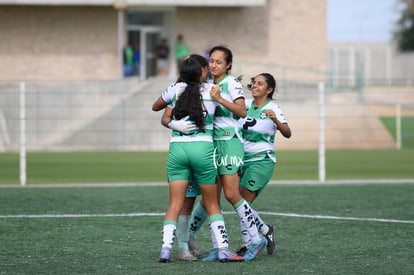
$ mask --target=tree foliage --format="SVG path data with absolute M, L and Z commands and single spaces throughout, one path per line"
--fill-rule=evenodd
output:
M 401 15 L 399 19 L 396 23 L 396 29 L 394 33 L 394 37 L 398 43 L 398 47 L 402 52 L 410 51 L 414 51 L 414 0 L 400 0 L 399 2 L 401 9 Z

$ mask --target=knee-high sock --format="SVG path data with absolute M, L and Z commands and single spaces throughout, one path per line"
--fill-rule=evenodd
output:
M 228 237 L 224 221 L 224 218 L 222 214 L 217 214 L 210 216 L 210 228 L 212 236 L 213 242 L 213 247 L 216 248 L 220 249 L 224 249 L 228 248 Z
M 249 234 L 245 226 L 244 222 L 240 219 L 240 230 L 241 236 L 242 246 L 248 247 L 250 243 L 251 239 Z
M 264 234 L 268 233 L 269 228 L 266 223 L 262 220 L 258 213 L 253 209 L 252 208 L 252 213 L 255 219 L 256 225 L 261 234 L 266 235 Z
M 255 223 L 255 220 L 252 213 L 252 209 L 247 202 L 243 199 L 237 203 L 233 206 L 240 218 L 244 225 L 245 229 L 248 233 L 250 237 L 252 243 L 258 243 L 262 240 L 261 239 L 259 235 L 258 230 Z
M 215 234 L 215 233 L 212 229 L 211 224 L 209 224 L 209 229 L 211 237 L 212 243 L 212 245 L 214 249 L 218 248 L 217 240 Z
M 174 221 L 169 220 L 165 220 L 163 226 L 163 238 L 162 247 L 165 248 L 171 249 L 173 245 L 174 240 L 176 231 L 176 227 L 177 223 Z
M 189 235 L 190 215 L 180 215 L 178 221 L 176 234 L 179 248 L 186 250 L 190 249 L 188 248 Z
M 191 236 L 194 236 L 201 227 L 207 218 L 208 216 L 208 214 L 206 210 L 201 204 L 202 203 L 198 202 L 193 210 L 191 217 L 189 232 Z

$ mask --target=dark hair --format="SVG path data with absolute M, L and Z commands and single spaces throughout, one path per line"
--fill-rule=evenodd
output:
M 198 62 L 201 66 L 202 67 L 206 67 L 208 66 L 208 62 L 203 56 L 196 54 L 192 54 L 184 58 L 184 60 L 191 58 Z M 181 72 L 176 82 L 186 82 L 186 80 L 181 78 Z M 200 74 L 200 78 L 201 80 L 201 76 Z M 181 70 L 181 66 L 180 69 Z M 186 72 L 185 74 L 187 74 Z
M 192 54 L 191 53 L 190 58 L 193 58 L 199 62 L 202 67 L 208 67 L 208 62 L 205 57 L 201 56 L 203 55 L 196 54 Z
M 251 78 L 251 82 L 253 82 L 256 77 L 259 76 L 263 76 L 265 79 L 266 83 L 269 88 L 272 88 L 272 92 L 267 95 L 267 98 L 272 99 L 274 93 L 276 89 L 276 81 L 272 74 L 266 73 L 259 73 L 261 74 L 257 74 L 256 76 Z M 250 91 L 252 87 L 252 83 L 251 83 L 247 85 L 247 86 Z
M 191 56 L 185 59 L 184 59 L 180 67 L 180 71 L 179 82 L 185 82 L 187 85 L 184 90 L 179 96 L 176 102 L 175 106 L 173 110 L 173 115 L 176 119 L 180 119 L 184 117 L 189 116 L 196 124 L 199 129 L 203 129 L 205 125 L 204 116 L 204 112 L 201 93 L 200 92 L 201 85 L 200 80 L 202 71 L 200 63 L 193 57 Z
M 226 63 L 230 65 L 226 72 L 227 74 L 230 70 L 231 71 L 233 59 L 233 55 L 231 50 L 225 46 L 219 45 L 212 48 L 209 53 L 209 58 L 213 52 L 216 51 L 220 51 L 224 52 L 225 56 Z

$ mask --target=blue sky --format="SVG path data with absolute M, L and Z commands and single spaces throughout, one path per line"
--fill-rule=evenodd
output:
M 392 31 L 394 27 L 394 23 L 399 17 L 396 7 L 398 0 L 327 0 L 328 6 L 327 22 L 328 30 L 328 41 L 390 41 L 392 38 Z

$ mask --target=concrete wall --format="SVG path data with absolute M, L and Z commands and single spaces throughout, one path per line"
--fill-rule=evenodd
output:
M 200 52 L 216 44 L 226 44 L 233 50 L 234 56 L 233 74 L 244 74 L 247 78 L 263 71 L 268 71 L 279 77 L 307 80 L 321 79 L 326 74 L 314 71 L 325 71 L 327 64 L 326 14 L 326 0 L 268 0 L 266 6 L 252 7 L 177 7 L 175 16 L 170 24 L 176 23 L 176 30 L 184 35 L 193 52 Z M 95 79 L 100 80 L 117 79 L 120 72 L 117 43 L 117 11 L 111 6 L 26 6 L 0 5 L 0 79 L 66 79 Z M 145 11 L 144 7 L 128 7 L 130 11 Z
M 312 79 L 320 79 L 324 77 L 324 73 L 319 73 L 326 71 L 327 59 L 326 9 L 326 1 L 314 0 L 291 0 L 287 1 L 277 0 L 269 0 L 268 5 L 263 7 L 235 8 L 177 8 L 177 32 L 184 34 L 193 52 L 201 52 L 205 49 L 216 44 L 226 44 L 233 50 L 234 58 L 233 74 L 243 73 L 250 76 L 268 69 L 279 77 L 283 73 L 285 77 L 305 80 Z
M 117 52 L 117 12 L 111 7 L 96 7 L 22 6 L 0 6 L 0 79 L 79 79 L 113 79 L 118 77 L 120 69 Z

